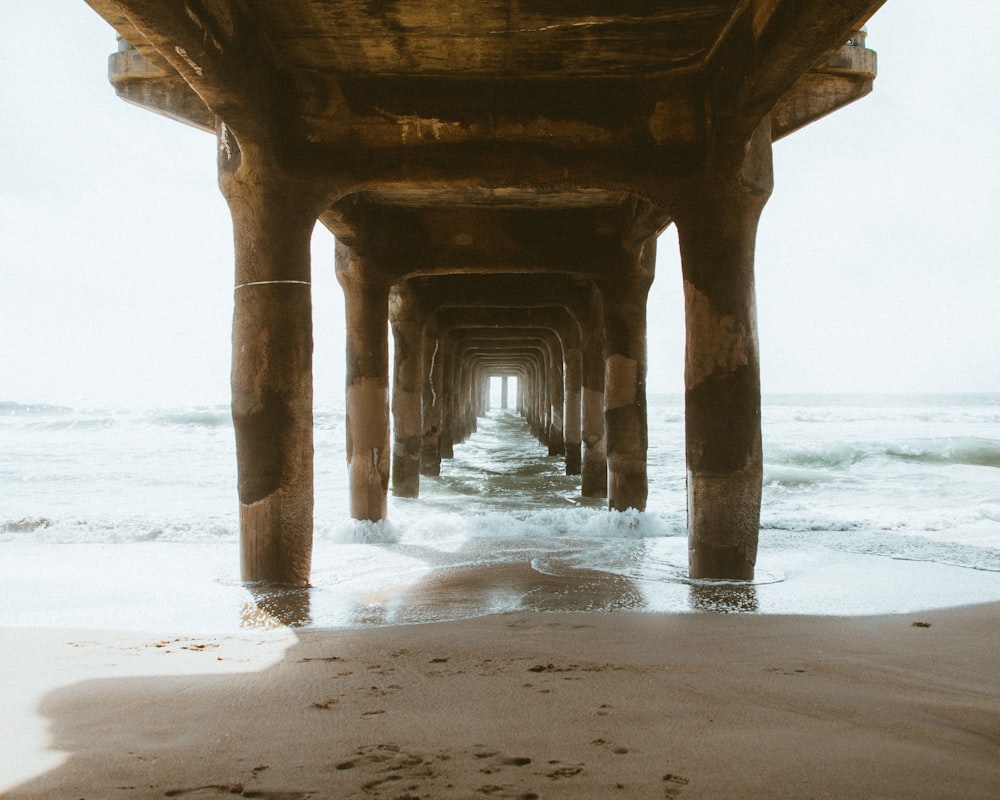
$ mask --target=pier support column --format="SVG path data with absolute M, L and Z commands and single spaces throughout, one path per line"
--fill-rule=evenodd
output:
M 548 359 L 549 401 L 548 450 L 550 456 L 565 455 L 564 428 L 564 416 L 565 390 L 563 352 L 562 345 L 554 334 L 546 338 Z
M 581 468 L 581 493 L 584 497 L 599 498 L 607 497 L 608 485 L 607 460 L 604 412 L 604 384 L 605 376 L 603 307 L 596 286 L 589 289 L 590 300 L 581 310 L 580 324 L 583 350 L 583 384 L 581 402 L 581 434 L 583 449 Z
M 753 579 L 759 529 L 762 477 L 759 362 L 754 285 L 754 249 L 759 217 L 770 191 L 770 141 L 767 135 L 755 137 L 741 178 L 709 184 L 694 193 L 676 220 L 683 268 L 686 325 L 685 398 L 689 567 L 692 578 Z
M 655 238 L 651 238 L 643 246 L 630 272 L 603 288 L 606 347 L 604 396 L 604 409 L 607 446 L 609 508 L 617 510 L 636 509 L 645 510 L 648 492 L 646 461 L 648 442 L 646 394 L 646 303 L 655 261 Z
M 508 407 L 508 376 L 505 375 L 501 377 L 501 409 L 506 410 Z
M 440 338 L 442 346 L 439 355 L 442 361 L 441 388 L 441 428 L 439 436 L 439 454 L 441 459 L 454 459 L 456 392 L 455 372 L 455 344 L 454 337 L 449 334 Z
M 230 206 L 234 229 L 235 277 L 231 386 L 238 469 L 241 545 L 241 573 L 243 581 L 305 586 L 309 583 L 313 529 L 313 444 L 312 333 L 310 241 L 318 210 L 310 207 L 300 188 L 288 182 L 258 154 L 238 151 L 235 141 L 229 140 L 220 165 L 220 186 Z
M 425 476 L 435 477 L 439 476 L 441 463 L 440 442 L 442 423 L 442 364 L 441 345 L 433 315 L 425 323 L 422 340 L 423 358 L 423 440 L 420 458 L 420 473 Z
M 377 521 L 385 518 L 387 509 L 387 492 L 391 461 L 389 420 L 388 371 L 388 286 L 366 277 L 362 259 L 348 247 L 338 241 L 336 250 L 337 274 L 345 295 L 346 347 L 346 451 L 350 489 L 350 514 L 355 519 Z
M 404 286 L 396 285 L 389 294 L 389 313 L 394 342 L 392 413 L 393 429 L 392 491 L 395 496 L 414 498 L 419 497 L 420 459 L 423 436 L 422 403 L 422 318 L 415 295 Z
M 579 346 L 570 346 L 566 349 L 564 438 L 565 444 L 565 471 L 567 475 L 581 475 L 581 397 L 582 375 L 582 354 Z

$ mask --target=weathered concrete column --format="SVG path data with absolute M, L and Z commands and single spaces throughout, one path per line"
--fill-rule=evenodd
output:
M 508 381 L 508 376 L 505 375 L 501 377 L 501 409 L 505 411 L 508 407 L 508 394 L 509 390 Z
M 615 281 L 608 281 L 603 287 L 606 345 L 604 399 L 604 409 L 607 450 L 609 507 L 616 510 L 645 509 L 648 491 L 646 460 L 648 442 L 646 396 L 646 302 L 655 262 L 655 239 L 650 239 L 643 246 L 630 270 Z
M 533 384 L 537 409 L 538 430 L 536 437 L 542 445 L 549 447 L 551 424 L 552 405 L 551 400 L 551 386 L 548 373 L 549 369 L 547 351 L 539 346 L 537 362 L 535 366 L 536 376 Z
M 440 351 L 441 345 L 434 316 L 430 315 L 425 321 L 422 335 L 423 393 L 423 440 L 420 458 L 420 471 L 423 476 L 437 477 L 440 473 L 441 454 L 440 449 L 440 440 L 442 421 L 442 357 Z
M 475 415 L 472 408 L 471 393 L 471 380 L 467 354 L 464 349 L 456 350 L 453 390 L 452 419 L 453 443 L 457 444 L 464 443 L 475 428 Z
M 697 189 L 676 219 L 683 267 L 686 326 L 685 388 L 687 482 L 690 576 L 696 578 L 753 579 L 758 539 L 762 480 L 759 363 L 754 284 L 754 251 L 758 220 L 771 188 L 770 143 L 766 130 L 757 134 L 739 179 L 709 181 Z
M 489 374 L 483 372 L 480 377 L 479 399 L 480 413 L 484 415 L 491 410 L 491 378 Z
M 455 430 L 455 412 L 456 404 L 455 393 L 457 389 L 455 381 L 455 348 L 456 344 L 453 335 L 443 335 L 440 340 L 442 346 L 439 354 L 442 361 L 441 386 L 441 428 L 439 436 L 439 454 L 441 459 L 450 459 L 454 457 Z
M 581 398 L 582 376 L 582 353 L 580 347 L 567 346 L 565 350 L 565 406 L 564 429 L 565 471 L 567 475 L 581 475 Z
M 395 496 L 414 498 L 419 496 L 420 457 L 423 440 L 422 401 L 422 344 L 423 316 L 416 297 L 405 285 L 396 285 L 389 294 L 389 316 L 393 331 L 394 345 L 392 413 L 394 438 L 393 442 L 392 489 Z
M 376 521 L 386 518 L 387 492 L 390 470 L 390 452 L 388 377 L 388 286 L 366 276 L 363 258 L 338 240 L 336 252 L 337 274 L 345 295 L 346 347 L 346 452 L 350 486 L 351 516 L 356 519 Z
M 603 306 L 599 291 L 592 285 L 587 292 L 586 302 L 580 304 L 578 322 L 581 330 L 583 355 L 583 382 L 581 402 L 581 433 L 583 449 L 581 469 L 581 494 L 585 497 L 602 498 L 607 496 L 608 482 L 604 410 L 604 383 L 605 379 Z
M 564 428 L 565 384 L 564 377 L 564 356 L 561 344 L 554 333 L 544 339 L 547 345 L 548 361 L 549 398 L 550 414 L 548 450 L 549 455 L 565 455 Z
M 239 152 L 235 140 L 228 140 L 220 162 L 220 184 L 232 214 L 235 245 L 235 279 L 231 389 L 238 466 L 241 542 L 241 575 L 247 581 L 303 586 L 309 583 L 313 524 L 313 452 L 312 335 L 310 241 L 318 210 L 311 207 L 298 186 L 286 180 L 257 152 Z

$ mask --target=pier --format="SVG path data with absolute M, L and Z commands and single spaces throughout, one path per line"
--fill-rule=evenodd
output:
M 759 364 L 754 286 L 756 226 L 773 188 L 771 143 L 871 92 L 877 68 L 863 26 L 885 0 L 693 0 L 653 3 L 418 0 L 236 3 L 226 0 L 86 0 L 121 37 L 109 63 L 110 81 L 122 99 L 205 130 L 217 138 L 219 185 L 231 209 L 235 249 L 232 405 L 237 447 L 243 580 L 293 585 L 309 583 L 313 517 L 312 323 L 310 238 L 318 221 L 336 238 L 336 269 L 346 308 L 347 469 L 353 518 L 378 521 L 386 516 L 387 493 L 418 497 L 421 476 L 434 476 L 485 408 L 490 377 L 517 377 L 516 407 L 551 454 L 565 455 L 566 474 L 580 475 L 582 495 L 607 498 L 609 509 L 646 509 L 646 366 L 647 293 L 654 277 L 657 236 L 676 224 L 681 253 L 686 332 L 685 397 L 689 572 L 693 578 L 753 579 L 757 548 L 762 478 Z

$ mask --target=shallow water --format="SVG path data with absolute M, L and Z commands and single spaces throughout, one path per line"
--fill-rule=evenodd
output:
M 390 499 L 390 521 L 376 525 L 348 520 L 342 413 L 333 409 L 316 413 L 316 525 L 312 589 L 293 592 L 253 592 L 238 581 L 235 457 L 228 411 L 222 408 L 111 411 L 0 404 L 0 425 L 6 446 L 0 460 L 0 625 L 54 625 L 211 630 L 286 623 L 329 627 L 426 622 L 523 609 L 690 611 L 833 614 L 894 613 L 1000 599 L 1000 395 L 903 398 L 779 397 L 764 402 L 765 484 L 757 580 L 747 585 L 694 582 L 686 578 L 683 410 L 679 397 L 650 398 L 650 497 L 647 513 L 616 513 L 580 496 L 578 478 L 563 475 L 563 463 L 531 438 L 522 419 L 509 412 L 492 411 L 434 479 L 422 479 L 420 500 Z

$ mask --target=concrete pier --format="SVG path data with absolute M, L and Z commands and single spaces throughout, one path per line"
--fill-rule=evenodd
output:
M 606 343 L 604 398 L 605 427 L 607 440 L 608 490 L 609 508 L 619 510 L 634 509 L 645 510 L 648 491 L 646 460 L 648 442 L 646 408 L 646 297 L 652 280 L 655 261 L 655 240 L 650 238 L 625 264 L 618 280 L 608 281 L 602 286 Z
M 581 495 L 607 498 L 610 509 L 645 509 L 648 498 L 646 396 L 646 305 L 659 233 L 676 223 L 681 248 L 686 332 L 685 391 L 690 574 L 702 578 L 753 578 L 761 497 L 760 383 L 753 273 L 756 225 L 771 190 L 771 143 L 869 93 L 877 67 L 862 27 L 884 0 L 693 0 L 687 4 L 610 4 L 598 17 L 578 4 L 496 3 L 414 0 L 405 4 L 344 0 L 332 16 L 315 3 L 177 3 L 172 0 L 86 0 L 119 34 L 123 42 L 108 62 L 112 85 L 122 98 L 217 135 L 220 184 L 232 210 L 236 265 L 232 374 L 244 579 L 298 585 L 308 583 L 312 525 L 311 232 L 317 218 L 338 240 L 335 269 L 344 292 L 347 326 L 347 469 L 353 518 L 383 520 L 389 483 L 398 496 L 417 497 L 421 475 L 436 475 L 487 406 L 489 376 L 518 376 L 516 407 L 551 453 L 564 454 L 567 474 L 580 474 Z M 390 410 L 388 328 L 394 337 Z
M 770 129 L 762 124 L 735 176 L 706 182 L 689 194 L 690 205 L 677 216 L 684 282 L 686 337 L 685 374 L 685 411 L 690 577 L 752 579 L 759 527 L 763 466 L 761 440 L 759 359 L 753 270 L 757 222 L 772 189 Z
M 310 240 L 318 209 L 304 202 L 298 186 L 286 178 L 260 154 L 249 151 L 220 162 L 220 183 L 232 213 L 236 260 L 233 327 L 232 410 L 236 439 L 241 530 L 241 573 L 244 581 L 307 585 L 310 572 L 313 518 L 313 428 L 311 283 Z
M 385 518 L 391 458 L 388 359 L 388 286 L 380 282 L 368 280 L 362 256 L 338 242 L 336 253 L 338 278 L 344 291 L 347 330 L 346 361 L 346 407 L 347 461 L 350 486 L 350 515 L 355 519 L 377 521 Z
M 415 498 L 419 496 L 420 458 L 423 442 L 422 402 L 423 398 L 423 318 L 416 299 L 404 284 L 396 284 L 389 295 L 389 315 L 394 343 L 394 360 L 392 404 L 393 432 L 392 489 L 396 496 Z

